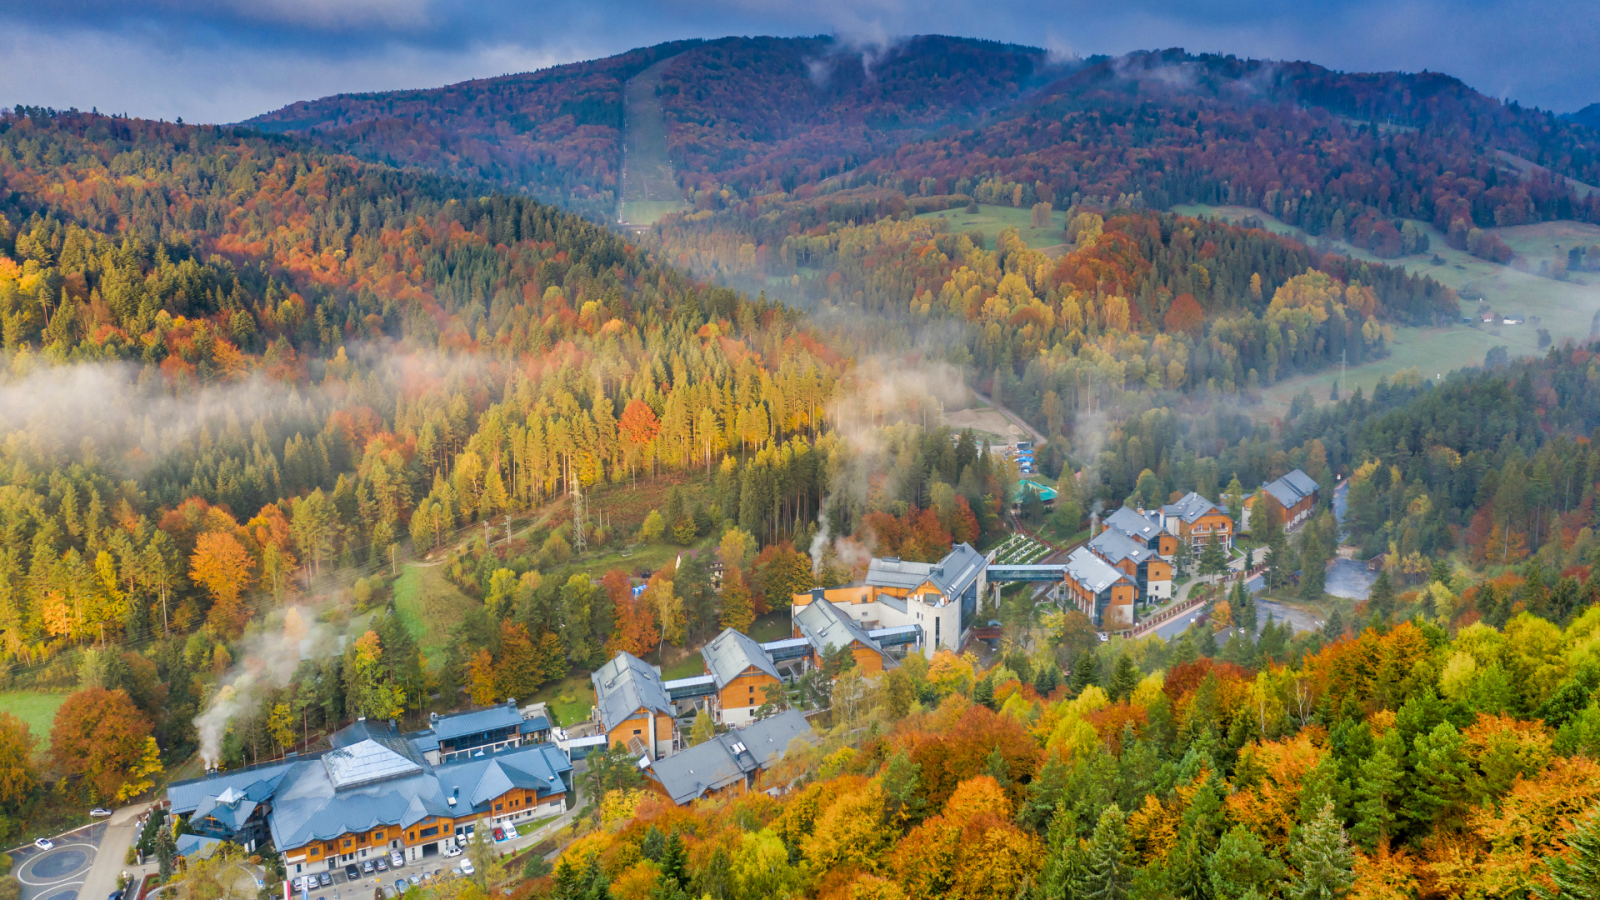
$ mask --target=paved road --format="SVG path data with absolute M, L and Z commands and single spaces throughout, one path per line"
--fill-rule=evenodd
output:
M 55 848 L 43 852 L 31 846 L 14 852 L 15 862 L 13 873 L 21 884 L 23 900 L 72 900 L 103 897 L 111 893 L 97 894 L 98 881 L 92 886 L 87 882 L 100 854 L 100 839 L 106 829 L 103 822 L 54 837 Z M 113 874 L 112 891 L 116 888 Z

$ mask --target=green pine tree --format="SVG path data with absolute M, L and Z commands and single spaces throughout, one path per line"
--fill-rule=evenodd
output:
M 1566 841 L 1570 851 L 1568 855 L 1547 857 L 1545 861 L 1548 876 L 1554 887 L 1535 881 L 1535 892 L 1541 900 L 1589 900 L 1600 897 L 1600 806 L 1583 820 Z
M 1139 668 L 1129 655 L 1125 654 L 1117 659 L 1109 692 L 1113 701 L 1123 700 L 1129 698 L 1138 685 L 1142 677 Z
M 1092 650 L 1084 650 L 1079 653 L 1074 662 L 1073 670 L 1069 685 L 1070 693 L 1075 696 L 1079 694 L 1087 687 L 1098 683 L 1098 665 L 1097 660 Z
M 1092 836 L 1084 850 L 1083 868 L 1079 877 L 1075 896 L 1084 900 L 1121 900 L 1129 896 L 1131 884 L 1135 873 L 1136 861 L 1129 851 L 1124 814 L 1117 805 L 1111 804 L 1104 809 L 1096 825 Z
M 1387 570 L 1381 570 L 1370 589 L 1368 604 L 1372 612 L 1379 616 L 1383 622 L 1387 623 L 1394 613 L 1395 601 L 1395 593 L 1392 580 Z
M 1235 826 L 1222 836 L 1210 861 L 1210 881 L 1215 898 L 1241 898 L 1253 891 L 1258 893 L 1269 890 L 1274 882 L 1281 877 L 1282 865 L 1267 855 L 1266 848 L 1257 836 L 1241 826 Z
M 1356 821 L 1352 829 L 1352 837 L 1366 849 L 1371 851 L 1385 838 L 1393 834 L 1396 817 L 1392 808 L 1402 771 L 1396 760 L 1380 745 L 1361 763 L 1357 783 L 1355 811 Z
M 1289 850 L 1290 861 L 1299 874 L 1289 887 L 1287 894 L 1289 900 L 1336 900 L 1344 895 L 1354 883 L 1354 855 L 1343 828 L 1335 814 L 1333 801 L 1328 799 L 1308 824 L 1303 825 L 1294 835 Z

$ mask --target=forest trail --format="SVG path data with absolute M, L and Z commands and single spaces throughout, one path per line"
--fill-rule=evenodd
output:
M 631 230 L 642 230 L 665 214 L 691 208 L 682 200 L 681 191 L 676 181 L 667 143 L 667 128 L 661 104 L 655 93 L 663 71 L 677 57 L 669 57 L 646 68 L 625 84 L 625 121 L 622 187 L 618 210 L 618 222 Z

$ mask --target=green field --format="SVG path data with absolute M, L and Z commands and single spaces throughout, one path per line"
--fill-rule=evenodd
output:
M 417 640 L 428 660 L 430 669 L 436 671 L 444 663 L 449 647 L 449 630 L 460 622 L 464 610 L 478 603 L 462 593 L 446 578 L 444 565 L 408 565 L 394 586 L 394 606 L 413 638 Z
M 1444 235 L 1425 222 L 1417 222 L 1429 233 L 1429 252 L 1393 260 L 1381 260 L 1344 242 L 1331 242 L 1333 251 L 1367 261 L 1402 266 L 1412 273 L 1429 276 L 1456 290 L 1462 299 L 1462 314 L 1475 317 L 1481 309 L 1526 317 L 1523 325 L 1454 325 L 1435 328 L 1397 327 L 1389 358 L 1348 368 L 1345 388 L 1370 391 L 1379 379 L 1415 366 L 1424 377 L 1432 378 L 1464 366 L 1481 365 L 1488 350 L 1504 345 L 1512 357 L 1540 354 L 1538 331 L 1546 328 L 1554 342 L 1587 340 L 1600 305 L 1600 275 L 1577 272 L 1569 282 L 1536 275 L 1541 261 L 1549 261 L 1575 244 L 1600 242 L 1600 227 L 1572 222 L 1557 222 L 1493 229 L 1506 243 L 1525 258 L 1529 272 L 1483 260 L 1447 246 Z M 1339 374 L 1335 368 L 1321 373 L 1286 379 L 1263 391 L 1262 415 L 1284 415 L 1294 395 L 1308 389 L 1319 403 L 1327 399 Z M 1180 205 L 1172 210 L 1183 215 L 1214 216 L 1233 222 L 1253 215 L 1269 230 L 1317 245 L 1317 240 L 1258 210 L 1235 206 Z
M 559 725 L 568 727 L 588 719 L 593 703 L 594 693 L 588 672 L 575 672 L 562 680 L 542 687 L 530 698 L 519 698 L 519 704 L 525 705 L 532 702 L 546 702 L 556 716 Z
M 985 249 L 993 250 L 999 233 L 1007 227 L 1017 227 L 1020 236 L 1030 249 L 1048 252 L 1064 250 L 1065 211 L 1058 210 L 1052 213 L 1051 224 L 1048 228 L 1032 228 L 1031 223 L 1031 210 L 1004 206 L 980 205 L 977 213 L 967 213 L 964 207 L 923 214 L 917 218 L 930 219 L 942 218 L 948 221 L 951 232 L 979 231 L 984 235 Z
M 8 691 L 0 693 L 0 711 L 8 712 L 23 720 L 33 735 L 39 740 L 41 749 L 48 741 L 55 714 L 69 694 L 61 692 Z

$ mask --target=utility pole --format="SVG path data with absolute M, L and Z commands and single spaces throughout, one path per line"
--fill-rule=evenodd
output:
M 1339 383 L 1339 387 L 1341 395 L 1345 389 L 1344 386 L 1346 382 L 1346 372 L 1347 350 L 1341 350 L 1341 371 Z
M 579 553 L 585 552 L 586 548 L 584 499 L 581 490 L 581 483 L 575 471 L 570 476 L 570 490 L 573 500 L 573 515 L 574 531 L 572 545 L 574 552 Z

